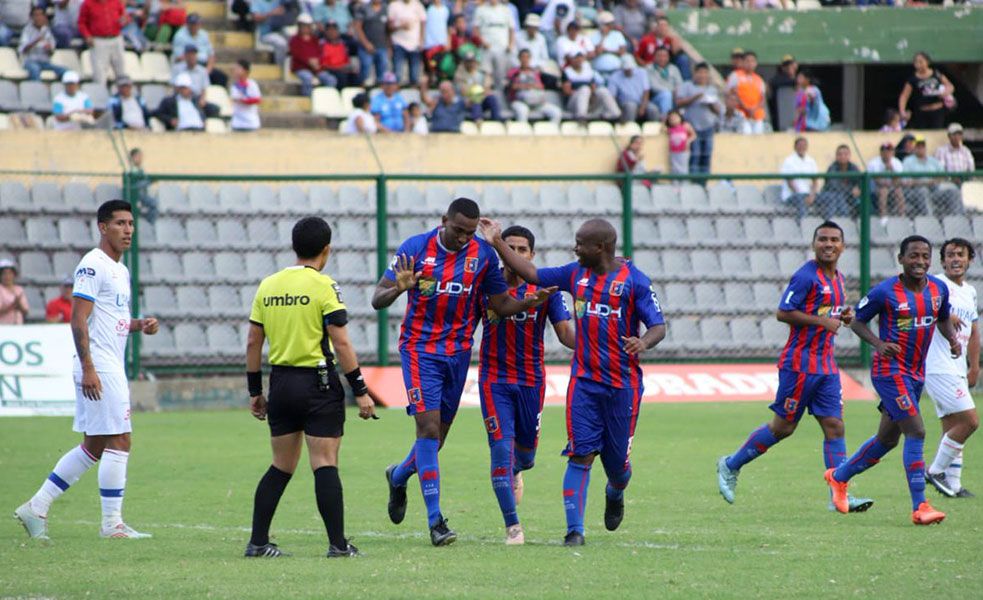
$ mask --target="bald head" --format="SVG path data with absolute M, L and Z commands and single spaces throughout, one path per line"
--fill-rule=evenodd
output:
M 585 222 L 577 231 L 576 238 L 575 253 L 581 266 L 592 268 L 602 265 L 607 261 L 613 260 L 617 238 L 616 229 L 608 222 L 602 219 L 592 219 Z

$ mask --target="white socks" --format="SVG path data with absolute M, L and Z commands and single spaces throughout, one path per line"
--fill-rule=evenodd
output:
M 956 458 L 945 471 L 947 481 L 955 492 L 962 489 L 961 482 L 961 477 L 963 456 L 963 452 L 961 449 Z
M 102 506 L 103 521 L 102 525 L 104 529 L 114 527 L 123 521 L 121 513 L 126 480 L 126 472 L 128 457 L 128 453 L 119 450 L 105 449 L 98 470 L 98 481 Z
M 52 503 L 59 497 L 72 485 L 77 482 L 84 473 L 96 464 L 97 460 L 93 457 L 80 445 L 75 447 L 64 455 L 58 462 L 49 476 L 38 491 L 30 501 L 31 509 L 40 516 L 46 517 Z
M 953 462 L 962 462 L 956 460 L 962 452 L 964 445 L 951 439 L 946 433 L 942 438 L 935 458 L 929 470 L 929 474 L 937 474 L 946 472 Z

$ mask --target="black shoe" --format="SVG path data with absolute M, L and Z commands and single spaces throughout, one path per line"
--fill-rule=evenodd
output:
M 925 478 L 941 495 L 948 497 L 956 497 L 956 492 L 951 487 L 946 478 L 945 473 L 932 474 L 925 470 Z
M 276 544 L 270 543 L 263 545 L 255 545 L 248 542 L 244 555 L 246 557 L 273 558 L 290 556 L 290 554 L 281 551 Z
M 581 546 L 585 545 L 585 539 L 583 534 L 579 532 L 575 531 L 571 531 L 565 536 L 564 541 L 564 546 L 572 547 L 573 546 Z
M 359 549 L 346 540 L 346 549 L 340 549 L 334 545 L 330 545 L 326 556 L 329 558 L 350 557 L 355 557 L 360 556 Z
M 406 486 L 397 486 L 392 483 L 392 474 L 398 465 L 393 464 L 386 468 L 385 474 L 389 491 L 388 513 L 392 523 L 399 524 L 404 520 L 407 506 Z
M 605 528 L 610 531 L 615 531 L 620 525 L 624 516 L 624 500 L 615 500 L 606 496 L 606 503 L 604 517 Z
M 960 488 L 960 490 L 956 493 L 955 497 L 960 498 L 975 498 L 975 494 L 974 494 L 965 488 Z
M 447 526 L 447 521 L 443 518 L 430 528 L 431 543 L 435 546 L 447 546 L 457 540 L 457 534 Z

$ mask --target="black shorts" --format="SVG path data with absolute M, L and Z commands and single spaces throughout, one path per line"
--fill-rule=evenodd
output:
M 272 436 L 279 436 L 303 430 L 307 435 L 317 437 L 342 437 L 345 419 L 345 393 L 336 371 L 330 371 L 330 388 L 325 391 L 319 390 L 316 369 L 273 365 L 270 377 L 270 388 L 268 398 L 267 418 Z

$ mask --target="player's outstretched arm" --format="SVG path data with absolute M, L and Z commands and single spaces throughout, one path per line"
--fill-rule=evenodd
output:
M 558 287 L 538 288 L 534 296 L 525 298 L 522 300 L 515 299 L 506 292 L 488 296 L 488 302 L 490 307 L 499 315 L 505 317 L 517 314 L 538 306 L 547 302 L 550 296 L 558 291 Z
M 262 377 L 261 372 L 262 350 L 265 339 L 265 330 L 259 325 L 251 321 L 247 335 L 246 362 L 247 380 L 249 385 L 250 405 L 250 413 L 259 420 L 265 420 L 267 411 L 266 400 L 262 392 Z
M 977 320 L 971 327 L 970 337 L 967 349 L 968 371 L 967 379 L 970 387 L 975 387 L 979 377 L 980 369 L 981 338 Z
M 479 222 L 479 230 L 485 240 L 494 247 L 508 267 L 528 283 L 539 284 L 539 279 L 535 265 L 531 262 L 520 256 L 505 243 L 501 236 L 502 228 L 498 222 L 487 218 L 481 218 Z
M 73 302 L 71 328 L 76 351 L 82 370 L 82 388 L 84 397 L 93 400 L 99 400 L 101 396 L 101 382 L 95 369 L 91 357 L 89 340 L 88 319 L 94 307 L 94 303 L 90 300 L 75 296 Z
M 372 299 L 372 305 L 375 310 L 380 310 L 391 305 L 400 294 L 416 286 L 421 273 L 414 271 L 414 262 L 412 258 L 404 254 L 398 254 L 393 262 L 392 269 L 395 279 L 390 279 L 384 276 L 380 279 Z
M 354 393 L 359 409 L 359 417 L 363 419 L 377 418 L 374 409 L 374 403 L 369 394 L 360 370 L 355 350 L 350 341 L 346 327 L 342 325 L 333 325 L 329 324 L 326 329 L 340 366 Z
M 825 328 L 830 332 L 836 334 L 842 324 L 841 320 L 817 315 L 813 315 L 797 310 L 788 311 L 779 309 L 776 313 L 776 319 L 781 322 L 798 327 L 817 326 Z
M 155 335 L 159 329 L 159 323 L 157 319 L 153 317 L 146 317 L 139 319 L 131 319 L 129 329 L 130 333 L 141 332 L 146 335 Z
M 878 338 L 869 327 L 867 322 L 855 320 L 850 325 L 850 329 L 863 341 L 872 346 L 878 354 L 888 358 L 898 355 L 901 351 L 899 344 L 886 342 Z

